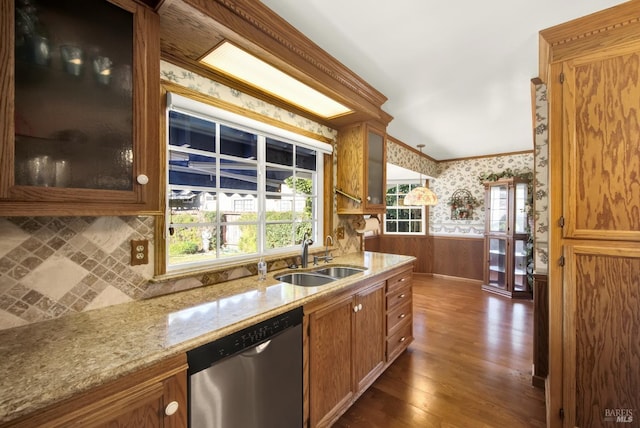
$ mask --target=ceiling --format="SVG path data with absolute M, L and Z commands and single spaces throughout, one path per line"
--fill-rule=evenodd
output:
M 617 0 L 487 0 L 480 2 L 468 0 L 452 1 L 404 0 L 373 3 L 369 0 L 261 0 L 271 9 L 386 96 L 389 100 L 381 107 L 394 118 L 387 128 L 388 134 L 412 147 L 425 143 L 424 153 L 437 160 L 460 158 L 532 150 L 531 79 L 538 76 L 538 31 L 624 2 Z

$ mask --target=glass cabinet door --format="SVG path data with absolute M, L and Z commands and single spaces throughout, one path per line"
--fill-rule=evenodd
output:
M 134 16 L 128 11 L 106 1 L 62 0 L 51 2 L 24 0 L 16 2 L 15 21 L 15 157 L 14 181 L 17 186 L 26 186 L 133 191 L 133 154 L 133 42 Z
M 488 285 L 505 289 L 507 286 L 507 243 L 506 239 L 500 238 L 490 238 L 488 243 L 489 247 L 488 252 Z
M 368 130 L 368 149 L 367 198 L 368 205 L 380 205 L 385 203 L 384 184 L 384 169 L 386 169 L 384 151 L 384 136 L 372 130 Z
M 520 291 L 522 292 L 527 291 L 528 287 L 527 280 L 527 241 L 524 239 L 515 239 L 513 247 L 514 267 L 513 266 L 514 276 L 513 291 Z
M 497 185 L 495 186 L 491 186 L 489 196 L 490 209 L 488 213 L 489 217 L 489 232 L 507 232 L 508 214 L 508 185 Z
M 514 218 L 515 226 L 515 234 L 527 233 L 527 207 L 526 205 L 528 197 L 528 187 L 527 183 L 516 183 L 515 188 L 515 220 Z

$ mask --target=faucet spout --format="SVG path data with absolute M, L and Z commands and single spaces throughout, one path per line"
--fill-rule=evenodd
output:
M 332 259 L 331 255 L 330 257 L 328 252 L 329 250 L 329 240 L 332 247 L 335 244 L 331 235 L 327 235 L 326 239 L 325 240 L 325 253 L 324 258 L 325 262 L 328 262 L 332 260 Z
M 309 236 L 308 232 L 305 232 L 303 236 L 302 243 L 302 247 L 301 264 L 304 269 L 308 266 L 308 246 L 314 243 L 313 242 L 310 238 L 309 240 Z

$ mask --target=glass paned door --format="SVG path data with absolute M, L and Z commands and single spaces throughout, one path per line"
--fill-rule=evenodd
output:
M 490 210 L 489 214 L 490 218 L 489 224 L 491 232 L 507 232 L 508 214 L 508 189 L 507 185 L 497 185 L 490 188 Z
M 527 241 L 523 239 L 516 239 L 513 246 L 514 268 L 514 282 L 513 291 L 527 291 L 527 251 L 526 247 Z
M 507 283 L 507 243 L 506 239 L 500 238 L 489 238 L 488 265 L 489 263 L 488 272 L 488 283 L 492 286 L 506 289 Z
M 528 195 L 528 188 L 527 183 L 517 183 L 515 187 L 515 234 L 523 233 L 527 233 L 527 206 L 526 206 Z
M 368 164 L 368 193 L 367 197 L 370 204 L 378 205 L 384 203 L 384 187 L 381 177 L 383 177 L 384 160 L 384 140 L 383 136 L 370 130 L 368 133 L 368 149 L 369 153 Z
M 134 16 L 126 10 L 105 1 L 60 0 L 55 2 L 16 2 L 15 59 L 15 184 L 25 186 L 132 191 L 134 186 L 133 175 L 133 44 Z

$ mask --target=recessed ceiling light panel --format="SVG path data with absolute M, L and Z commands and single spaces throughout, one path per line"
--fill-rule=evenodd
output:
M 224 42 L 200 60 L 201 62 L 212 68 L 232 76 L 301 108 L 322 117 L 329 118 L 351 112 L 351 110 L 343 105 L 301 82 L 228 42 Z

